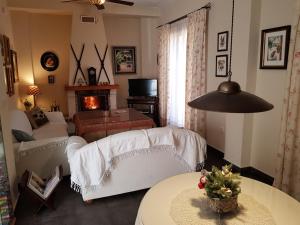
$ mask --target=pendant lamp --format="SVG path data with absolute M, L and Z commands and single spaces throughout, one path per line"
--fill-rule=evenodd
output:
M 190 107 L 207 111 L 223 112 L 232 113 L 249 113 L 262 112 L 271 110 L 274 106 L 263 99 L 255 95 L 241 90 L 240 86 L 237 82 L 231 81 L 232 71 L 231 72 L 232 56 L 232 48 L 233 32 L 234 12 L 235 0 L 233 0 L 232 15 L 231 34 L 230 57 L 228 76 L 228 81 L 222 82 L 216 91 L 211 92 L 199 97 L 192 101 L 188 103 Z

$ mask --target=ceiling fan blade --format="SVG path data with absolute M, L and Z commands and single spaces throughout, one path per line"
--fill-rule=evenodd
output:
M 134 4 L 134 2 L 125 1 L 121 0 L 107 0 L 105 1 L 110 2 L 124 5 L 133 6 Z
M 95 6 L 96 6 L 98 10 L 102 10 L 105 9 L 104 5 L 102 4 L 95 4 Z

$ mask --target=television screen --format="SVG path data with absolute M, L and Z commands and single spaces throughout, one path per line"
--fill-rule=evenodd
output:
M 130 79 L 128 80 L 129 86 L 129 96 L 133 97 L 136 96 L 157 97 L 157 80 L 155 79 Z

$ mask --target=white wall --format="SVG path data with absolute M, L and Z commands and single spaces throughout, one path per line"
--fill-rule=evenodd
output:
M 82 69 L 85 74 L 86 78 L 88 82 L 87 70 L 90 66 L 96 68 L 97 72 L 97 77 L 100 70 L 100 61 L 98 57 L 94 46 L 95 43 L 102 58 L 103 57 L 108 40 L 107 39 L 102 15 L 92 8 L 82 8 L 73 12 L 71 42 L 76 53 L 77 57 L 79 57 L 83 44 L 85 44 L 85 48 L 82 59 L 81 63 Z M 105 67 L 109 77 L 111 84 L 115 84 L 112 70 L 112 66 L 111 51 L 108 51 L 105 61 Z M 70 67 L 69 84 L 73 86 L 73 81 L 77 67 L 77 63 L 70 49 Z M 69 102 L 68 100 L 69 108 L 69 114 L 71 118 L 76 111 L 75 100 L 75 92 L 68 92 Z M 87 15 L 96 17 L 97 23 L 83 23 L 79 20 L 81 15 Z M 110 94 L 110 105 L 112 109 L 116 108 L 116 91 L 112 90 Z M 108 82 L 104 73 L 104 71 L 102 71 L 100 82 Z M 80 72 L 78 72 L 77 78 L 82 77 Z
M 274 109 L 267 113 L 256 114 L 254 117 L 254 123 L 252 145 L 252 155 L 251 164 L 256 168 L 258 168 L 263 171 L 272 176 L 274 176 L 276 154 L 279 147 L 280 125 L 283 103 L 283 97 L 285 93 L 286 87 L 287 70 L 265 70 L 257 69 L 257 77 L 256 94 L 266 99 L 274 104 Z M 261 3 L 261 11 L 260 30 L 287 25 L 292 25 L 295 21 L 297 6 L 296 8 L 297 0 L 263 0 Z M 260 55 L 260 44 L 257 47 L 257 54 Z M 260 33 L 256 34 L 260 36 Z
M 10 113 L 9 113 L 11 109 L 16 108 L 17 102 L 17 96 L 18 94 L 16 86 L 16 93 L 13 97 L 9 97 L 6 93 L 6 85 L 4 77 L 4 71 L 2 66 L 0 69 L 0 114 L 2 123 L 2 127 L 4 143 L 8 173 L 11 192 L 12 201 L 14 206 L 15 206 L 18 194 L 17 190 L 15 161 L 14 152 L 12 144 L 12 136 L 10 126 Z M 9 37 L 12 47 L 14 42 L 13 40 L 11 27 L 10 14 L 6 6 L 6 0 L 0 0 L 0 34 L 4 34 Z M 2 57 L 0 55 L 0 65 L 3 65 Z
M 274 176 L 274 161 L 279 142 L 280 122 L 287 70 L 262 70 L 258 69 L 258 63 L 260 52 L 260 40 L 261 30 L 263 29 L 293 24 L 296 12 L 296 0 L 236 0 L 235 28 L 233 47 L 233 80 L 239 82 L 243 90 L 251 92 L 271 102 L 275 107 L 272 111 L 250 115 L 225 114 L 208 112 L 207 117 L 207 142 L 214 147 L 225 152 L 225 158 L 234 163 L 240 166 L 252 166 L 270 175 Z M 224 0 L 214 0 L 210 1 L 204 0 L 191 0 L 183 1 L 177 0 L 171 5 L 161 3 L 162 15 L 160 23 L 165 23 L 197 9 L 211 1 L 212 7 L 209 13 L 208 42 L 208 82 L 207 80 L 208 91 L 213 91 L 224 79 L 215 77 L 215 56 L 219 54 L 216 49 L 217 42 L 216 41 L 218 32 L 230 30 L 231 14 L 232 1 Z

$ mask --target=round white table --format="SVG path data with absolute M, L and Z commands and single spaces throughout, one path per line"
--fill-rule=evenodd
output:
M 189 173 L 175 176 L 167 179 L 159 183 L 149 190 L 143 199 L 140 205 L 135 225 L 176 225 L 170 215 L 170 209 L 172 201 L 183 191 L 189 189 L 196 188 L 200 177 L 200 173 Z M 241 187 L 242 193 L 251 196 L 253 199 L 267 208 L 273 217 L 274 221 L 277 225 L 300 225 L 300 203 L 288 195 L 273 187 L 249 178 L 241 177 Z

